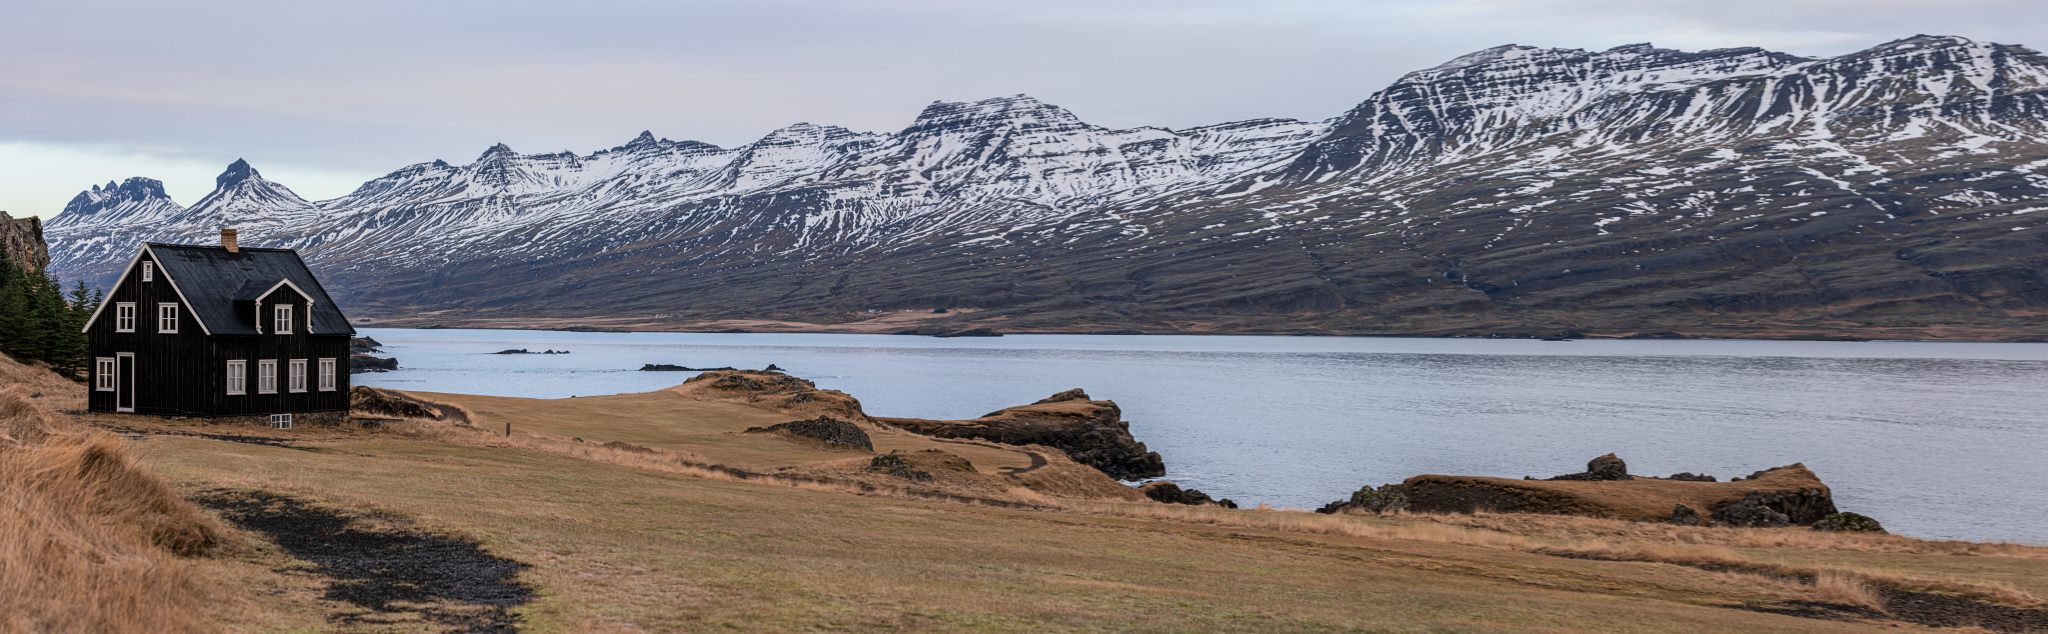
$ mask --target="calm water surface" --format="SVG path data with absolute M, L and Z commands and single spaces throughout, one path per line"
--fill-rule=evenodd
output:
M 635 372 L 644 363 L 759 368 L 773 363 L 822 387 L 852 393 L 874 415 L 946 419 L 970 418 L 1076 387 L 1121 405 L 1134 435 L 1165 458 L 1170 480 L 1240 502 L 1312 509 L 1360 487 L 1427 473 L 1541 477 L 1580 471 L 1593 456 L 1616 451 L 1636 474 L 1707 473 L 1722 478 L 1802 461 L 1834 489 L 1839 507 L 1876 517 L 1895 532 L 1922 537 L 2048 543 L 2048 391 L 2048 344 L 1900 342 L 1574 341 L 1279 337 L 1021 335 L 987 339 L 815 334 L 576 333 L 537 331 L 365 329 L 406 369 L 354 376 L 355 383 L 400 389 L 545 398 L 647 391 L 678 384 L 692 373 Z M 507 348 L 572 350 L 570 355 L 490 355 Z

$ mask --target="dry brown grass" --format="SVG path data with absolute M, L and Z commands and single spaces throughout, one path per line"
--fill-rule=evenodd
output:
M 1713 545 L 1735 548 L 1779 548 L 1866 553 L 1938 555 L 2034 559 L 2048 559 L 2048 547 L 1998 542 L 1989 543 L 1922 539 L 1890 534 L 1849 533 L 1763 528 L 1721 528 L 1678 526 L 1674 524 L 1545 514 L 1485 513 L 1467 514 L 1410 514 L 1402 517 L 1567 541 L 1633 541 Z
M 39 402 L 64 398 L 57 389 L 83 390 L 58 376 L 0 358 L 0 431 L 0 518 L 0 630 L 28 632 L 204 632 L 218 629 L 208 623 L 206 594 L 202 585 L 177 558 L 211 552 L 225 541 L 220 527 L 126 457 L 117 441 L 102 434 L 86 433 Z
M 1885 608 L 1884 603 L 1871 588 L 1863 584 L 1857 575 L 1833 570 L 1824 570 L 1817 575 L 1814 585 L 1814 596 L 1821 602 L 1860 607 L 1882 612 Z

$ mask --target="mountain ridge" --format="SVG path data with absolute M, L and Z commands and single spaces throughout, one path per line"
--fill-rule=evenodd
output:
M 1839 57 L 1807 58 L 1747 47 L 1685 53 L 1638 43 L 1596 52 L 1503 45 L 1408 74 L 1346 112 L 1322 122 L 1264 119 L 1187 128 L 1106 129 L 1025 95 L 927 105 L 903 130 L 883 134 L 798 122 L 735 149 L 642 134 L 609 150 L 523 155 L 500 143 L 466 166 L 437 161 L 402 167 L 339 198 L 310 204 L 250 172 L 191 208 L 241 222 L 244 242 L 299 248 L 347 293 L 350 312 L 387 319 L 432 310 L 441 321 L 669 314 L 688 319 L 775 319 L 823 324 L 859 320 L 875 311 L 966 307 L 1015 329 L 1466 334 L 1507 331 L 1881 332 L 1890 335 L 2036 337 L 2048 302 L 2042 238 L 2027 214 L 2048 202 L 2048 60 L 2026 47 L 1918 35 Z M 64 276 L 100 276 L 124 239 L 68 209 L 49 225 Z M 204 242 L 210 231 L 189 211 L 127 224 L 125 233 Z

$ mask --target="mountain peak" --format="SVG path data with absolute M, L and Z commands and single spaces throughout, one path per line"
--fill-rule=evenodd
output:
M 226 188 L 239 184 L 252 178 L 260 178 L 260 174 L 244 159 L 238 159 L 234 163 L 230 164 L 226 170 L 216 178 L 217 188 Z
M 483 161 L 503 156 L 515 156 L 518 154 L 505 143 L 501 142 L 488 149 L 479 157 L 478 161 Z
M 907 131 L 968 127 L 999 127 L 1005 125 L 1016 125 L 1026 127 L 1084 125 L 1080 119 L 1064 108 L 1042 102 L 1024 94 L 992 98 L 969 102 L 955 102 L 935 101 L 924 109 Z

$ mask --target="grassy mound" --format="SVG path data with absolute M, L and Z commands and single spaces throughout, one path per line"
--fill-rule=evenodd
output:
M 205 592 L 177 557 L 207 554 L 224 543 L 222 528 L 126 457 L 117 441 L 103 434 L 88 433 L 46 406 L 45 401 L 83 401 L 83 389 L 45 370 L 0 357 L 0 441 L 0 508 L 10 509 L 0 515 L 0 631 L 203 632 L 215 629 L 207 625 Z

